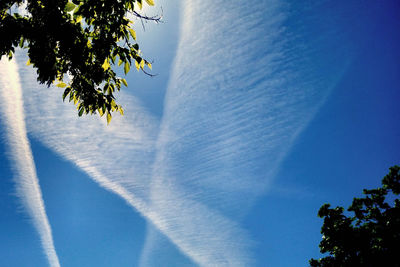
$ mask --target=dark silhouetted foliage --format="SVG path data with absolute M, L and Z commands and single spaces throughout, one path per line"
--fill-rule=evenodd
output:
M 127 85 L 126 79 L 117 76 L 112 66 L 122 65 L 125 73 L 129 72 L 131 65 L 135 66 L 139 70 L 143 70 L 146 65 L 151 69 L 151 63 L 142 58 L 136 39 L 136 34 L 129 16 L 147 20 L 159 21 L 160 17 L 148 17 L 140 15 L 136 10 L 142 8 L 142 0 L 27 0 L 22 8 L 23 0 L 0 0 L 0 56 L 6 55 L 11 59 L 16 47 L 26 48 L 29 56 L 28 64 L 32 64 L 36 68 L 38 81 L 49 86 L 54 82 L 58 87 L 65 88 L 63 99 L 67 98 L 77 106 L 79 115 L 92 113 L 106 114 L 108 123 L 111 118 L 111 112 L 116 111 L 123 113 L 121 106 L 115 103 L 114 92 L 120 90 L 122 84 Z M 150 5 L 154 5 L 153 0 L 144 0 Z
M 356 266 L 391 267 L 400 266 L 400 201 L 398 197 L 400 190 L 400 166 L 392 166 L 389 173 L 383 179 L 381 188 L 363 191 L 365 197 L 361 198 L 354 198 L 352 204 L 347 210 L 355 215 L 351 216 L 345 216 L 343 207 L 330 208 L 329 204 L 323 205 L 319 211 L 318 216 L 324 219 L 323 225 L 321 229 L 323 236 L 319 246 L 321 253 L 328 253 L 329 255 L 318 260 L 314 259 L 310 259 L 310 265 L 314 267 L 333 267 Z

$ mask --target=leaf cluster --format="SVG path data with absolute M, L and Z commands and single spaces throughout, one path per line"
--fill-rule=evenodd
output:
M 115 102 L 114 93 L 120 90 L 122 85 L 128 86 L 124 78 L 118 77 L 112 66 L 123 65 L 124 74 L 128 73 L 133 64 L 137 70 L 144 70 L 145 66 L 151 68 L 151 63 L 142 58 L 133 27 L 133 22 L 128 18 L 129 14 L 141 18 L 157 21 L 161 18 L 140 16 L 136 9 L 141 9 L 143 0 L 27 0 L 24 13 L 18 8 L 24 0 L 1 0 L 0 5 L 0 56 L 7 55 L 10 60 L 13 56 L 16 47 L 26 48 L 29 56 L 28 64 L 32 64 L 36 68 L 38 81 L 49 86 L 54 83 L 59 87 L 64 88 L 63 99 L 67 99 L 77 105 L 78 115 L 99 113 L 102 117 L 105 113 L 109 123 L 112 111 L 118 111 L 123 115 L 123 108 Z M 150 5 L 154 5 L 153 0 L 144 0 Z
M 369 190 L 364 189 L 364 198 L 354 198 L 352 204 L 347 210 L 353 213 L 353 216 L 345 216 L 343 207 L 331 208 L 329 204 L 324 204 L 318 212 L 318 216 L 324 219 L 323 225 L 321 229 L 323 236 L 319 246 L 321 253 L 327 253 L 330 255 L 317 260 L 315 259 L 310 259 L 310 265 L 314 267 L 357 266 L 400 266 L 400 201 L 398 197 L 400 193 L 400 167 L 396 165 L 390 168 L 390 173 L 383 178 L 381 188 Z

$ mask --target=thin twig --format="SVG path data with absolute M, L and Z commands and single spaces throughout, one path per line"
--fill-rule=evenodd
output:
M 158 75 L 159 74 L 152 74 L 146 71 L 142 68 L 141 70 L 147 75 L 151 77 L 154 77 Z
M 154 16 L 150 16 L 142 15 L 135 11 L 132 11 L 133 14 L 137 17 L 141 19 L 143 19 L 147 21 L 153 21 L 157 23 L 160 23 L 162 18 L 162 14 L 161 16 L 156 15 Z

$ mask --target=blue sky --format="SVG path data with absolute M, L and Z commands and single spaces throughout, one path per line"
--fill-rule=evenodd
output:
M 196 0 L 183 2 L 158 0 L 155 9 L 145 8 L 146 13 L 158 12 L 162 6 L 165 24 L 146 24 L 144 32 L 137 20 L 138 38 L 144 54 L 154 61 L 155 78 L 132 72 L 127 77 L 129 85 L 118 97 L 125 110 L 125 117 L 116 115 L 110 125 L 96 117 L 78 117 L 72 104 L 62 103 L 60 89 L 42 87 L 36 83 L 34 70 L 24 64 L 27 59 L 23 52 L 18 52 L 13 62 L 0 61 L 0 173 L 1 177 L 0 196 L 0 266 L 306 266 L 310 257 L 320 257 L 318 246 L 322 222 L 316 215 L 320 206 L 325 203 L 348 206 L 354 196 L 359 196 L 364 188 L 377 187 L 390 166 L 400 163 L 399 86 L 400 39 L 398 14 L 400 7 L 398 1 L 303 1 L 247 1 L 245 6 L 226 1 Z

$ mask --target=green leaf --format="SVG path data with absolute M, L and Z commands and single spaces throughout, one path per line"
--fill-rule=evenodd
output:
M 124 111 L 122 107 L 120 105 L 119 110 L 120 114 L 123 115 L 124 115 Z
M 133 39 L 136 40 L 136 33 L 132 28 L 128 28 L 129 31 Z
M 75 95 L 74 95 L 73 99 L 74 101 L 75 106 L 76 105 L 78 101 L 78 97 Z
M 66 12 L 70 12 L 75 9 L 76 6 L 74 6 L 76 5 L 70 2 L 68 2 L 65 7 L 64 10 Z
M 65 88 L 65 90 L 62 97 L 64 102 L 64 99 L 65 101 L 66 96 L 70 93 L 71 89 L 69 86 L 66 90 Z
M 78 5 L 76 5 L 76 7 L 73 12 L 74 14 L 75 15 L 80 9 L 83 3 L 82 3 Z
M 68 85 L 66 83 L 62 82 L 61 82 L 56 85 L 56 86 L 60 88 L 64 88 Z
M 19 45 L 20 48 L 23 48 L 24 40 L 24 39 L 25 38 L 21 37 Z
M 111 107 L 115 109 L 117 106 L 115 102 L 115 100 L 111 100 Z
M 152 0 L 145 0 L 147 3 L 148 4 L 151 6 L 154 6 L 154 1 Z
M 137 2 L 136 2 L 140 10 L 142 9 L 142 1 L 141 0 L 137 0 Z
M 129 62 L 125 62 L 124 69 L 124 73 L 127 74 L 128 73 L 130 69 L 130 65 Z
M 112 117 L 110 112 L 107 112 L 107 124 L 109 124 L 111 120 Z
M 79 114 L 77 115 L 82 116 L 83 112 L 84 112 L 84 108 L 83 107 L 79 110 Z
M 114 84 L 109 84 L 106 91 L 107 91 L 107 94 L 110 95 L 113 93 L 113 89 L 112 85 Z
M 128 85 L 126 80 L 125 79 L 121 79 L 122 83 L 127 87 Z
M 106 70 L 110 68 L 110 66 L 108 58 L 106 58 L 102 66 L 104 70 Z
M 31 65 L 31 62 L 29 58 L 26 64 L 27 66 Z

